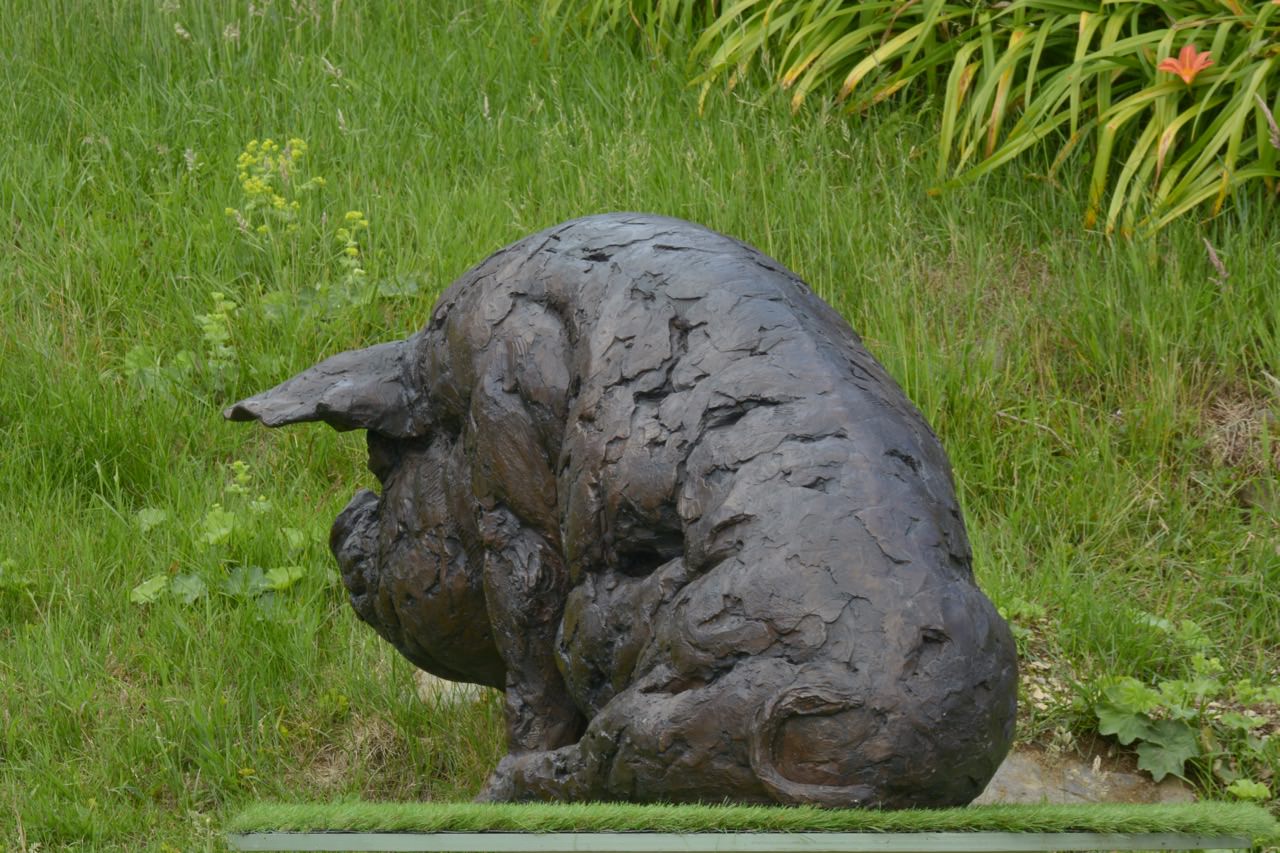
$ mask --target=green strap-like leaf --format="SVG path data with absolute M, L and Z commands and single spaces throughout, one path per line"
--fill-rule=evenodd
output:
M 1210 173 L 1203 176 L 1198 186 L 1193 184 L 1191 190 L 1174 205 L 1168 207 L 1147 219 L 1143 224 L 1143 232 L 1148 236 L 1152 235 L 1216 195 L 1219 190 L 1220 176 Z M 1237 170 L 1231 177 L 1231 188 L 1256 179 L 1280 177 L 1280 173 L 1273 169 L 1269 170 L 1258 167 Z
M 1082 78 L 1081 70 L 1084 57 L 1088 54 L 1089 46 L 1103 18 L 1096 12 L 1082 11 L 1079 18 L 1079 32 L 1076 44 L 1073 69 L 1074 75 L 1071 80 L 1070 95 L 1071 108 L 1070 117 L 1070 129 L 1073 135 L 1078 128 L 1081 105 L 1081 87 L 1080 82 Z
M 956 54 L 946 85 L 940 131 L 937 176 L 939 180 L 944 179 L 948 171 L 957 118 L 963 105 L 970 81 L 977 67 L 977 63 L 970 63 L 970 59 L 979 46 L 975 41 L 964 45 Z
M 1161 130 L 1158 120 L 1153 118 L 1135 142 L 1118 176 L 1111 193 L 1111 202 L 1108 208 L 1104 232 L 1111 234 L 1129 196 L 1128 192 L 1129 182 L 1149 160 L 1148 153 Z
M 924 24 L 916 24 L 879 47 L 855 66 L 845 79 L 837 96 L 841 100 L 847 97 L 864 77 L 877 67 L 883 64 L 892 56 L 913 40 L 919 37 L 924 28 Z

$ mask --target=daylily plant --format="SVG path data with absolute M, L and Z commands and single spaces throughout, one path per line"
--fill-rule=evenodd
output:
M 1280 147 L 1271 143 L 1268 113 L 1280 114 L 1280 0 L 1009 0 L 975 5 L 971 0 L 865 0 L 849 4 L 820 0 L 734 0 L 730 3 L 700 3 L 689 0 L 596 0 L 588 4 L 539 0 L 546 20 L 581 20 L 587 27 L 642 31 L 646 50 L 691 44 L 688 60 L 705 95 L 717 81 L 731 88 L 751 67 L 771 71 L 795 108 L 811 97 L 831 98 L 859 115 L 901 92 L 908 98 L 932 96 L 939 105 L 935 164 L 936 192 L 976 181 L 1063 140 L 1043 177 L 1050 181 L 1074 159 L 1092 168 L 1085 227 L 1100 223 L 1105 233 L 1150 235 L 1201 208 L 1216 216 L 1239 187 L 1262 183 L 1275 196 L 1280 175 Z M 1212 40 L 1210 51 L 1197 46 Z
M 1166 58 L 1157 65 L 1157 70 L 1173 73 L 1179 76 L 1185 84 L 1190 85 L 1198 74 L 1202 70 L 1213 64 L 1209 50 L 1199 54 L 1194 44 L 1187 44 L 1182 49 L 1176 59 L 1172 57 Z

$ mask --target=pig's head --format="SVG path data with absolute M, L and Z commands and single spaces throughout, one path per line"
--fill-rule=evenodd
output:
M 382 483 L 382 496 L 361 489 L 334 521 L 329 542 L 356 613 L 416 665 L 447 678 L 501 684 L 502 665 L 493 646 L 480 575 L 480 560 L 459 544 L 474 537 L 458 534 L 459 527 L 473 528 L 458 490 L 466 487 L 465 470 L 450 470 L 461 463 L 452 438 L 432 435 L 426 388 L 416 364 L 417 337 L 335 355 L 269 390 L 230 406 L 223 415 L 233 421 L 257 420 L 269 427 L 319 420 L 341 431 L 361 429 L 368 431 L 369 467 Z
M 224 418 L 235 421 L 256 420 L 271 428 L 301 422 L 322 421 L 341 431 L 363 428 L 378 437 L 371 440 L 369 448 L 387 453 L 392 442 L 417 437 L 425 431 L 424 418 L 415 417 L 420 391 L 411 374 L 411 342 L 400 341 L 337 354 L 269 390 L 235 404 L 224 411 Z M 365 618 L 363 597 L 367 594 L 363 564 L 376 557 L 379 501 L 374 493 L 361 489 L 334 522 L 330 543 L 358 613 Z M 384 482 L 391 472 L 371 454 L 370 467 Z

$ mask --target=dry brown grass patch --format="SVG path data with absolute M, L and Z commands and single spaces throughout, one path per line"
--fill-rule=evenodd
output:
M 394 724 L 381 716 L 354 714 L 339 727 L 335 727 L 321 737 L 321 743 L 305 760 L 298 763 L 297 777 L 304 785 L 315 788 L 324 793 L 332 793 L 347 790 L 353 776 L 366 780 L 365 787 L 378 789 L 362 791 L 364 795 L 381 795 L 390 793 L 393 797 L 412 797 L 410 790 L 419 787 L 413 773 L 406 774 L 400 766 L 407 751 L 402 734 Z
M 945 301 L 977 290 L 981 306 L 994 309 L 1005 304 L 1011 299 L 1025 301 L 1048 289 L 1054 276 L 1050 263 L 1039 250 L 1020 246 L 1011 246 L 995 250 L 978 265 L 971 252 L 952 245 L 942 263 L 926 260 L 921 260 L 918 274 L 929 292 L 939 294 Z
M 1250 476 L 1275 476 L 1280 470 L 1280 418 L 1276 411 L 1275 401 L 1237 392 L 1221 395 L 1210 401 L 1204 416 L 1204 436 L 1211 461 L 1216 467 L 1230 467 Z

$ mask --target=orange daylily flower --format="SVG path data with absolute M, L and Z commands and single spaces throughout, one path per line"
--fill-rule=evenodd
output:
M 1199 72 L 1213 64 L 1209 50 L 1199 54 L 1194 44 L 1187 44 L 1182 49 L 1176 59 L 1170 57 L 1163 60 L 1157 65 L 1157 70 L 1173 73 L 1179 76 L 1185 84 L 1190 85 Z

